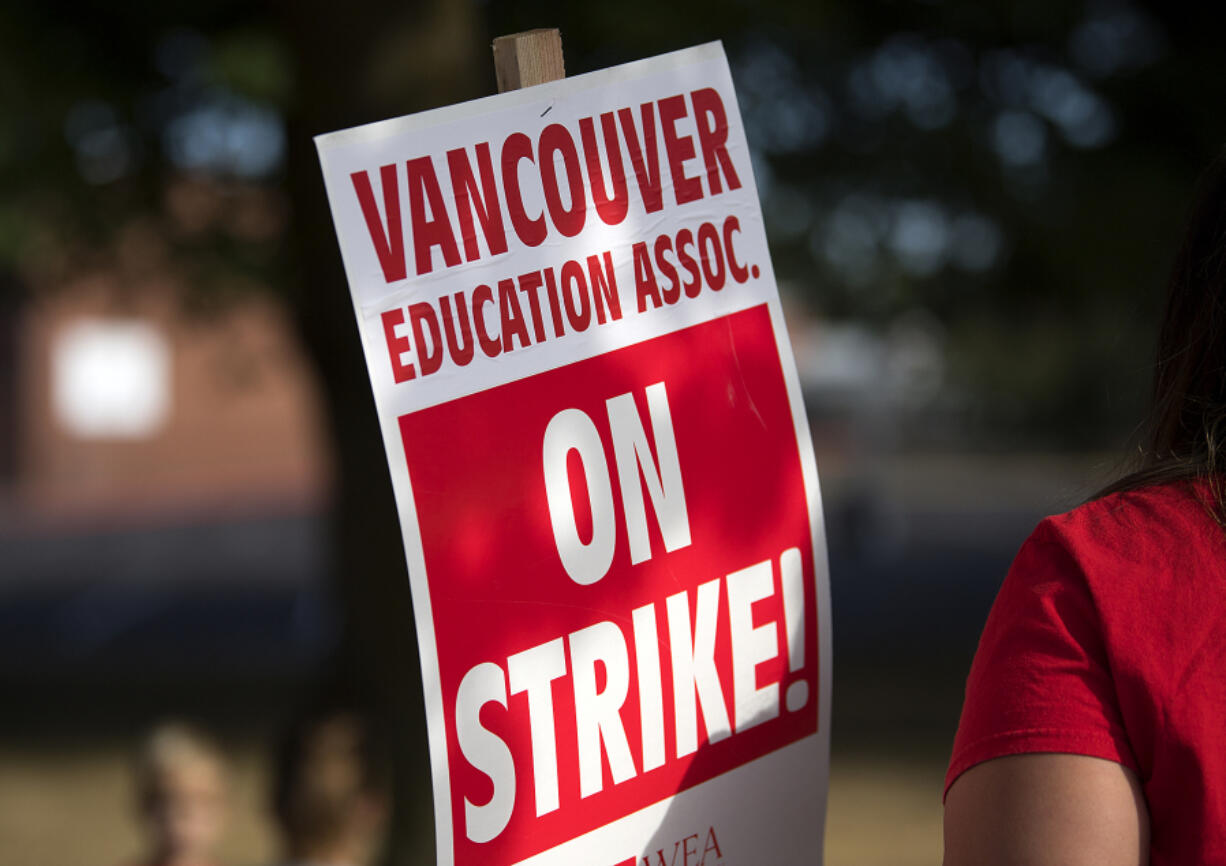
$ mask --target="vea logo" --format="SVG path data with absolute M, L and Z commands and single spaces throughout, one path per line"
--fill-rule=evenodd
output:
M 713 826 L 709 826 L 705 833 L 695 833 L 673 841 L 671 848 L 665 847 L 644 853 L 640 858 L 628 858 L 616 866 L 722 866 L 724 862 L 718 839 Z

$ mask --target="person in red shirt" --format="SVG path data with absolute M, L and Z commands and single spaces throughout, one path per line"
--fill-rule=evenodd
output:
M 1043 521 L 1019 552 L 990 613 L 967 683 L 966 697 L 945 785 L 945 866 L 1137 864 L 1164 866 L 1226 863 L 1226 479 L 1226 157 L 1207 176 L 1168 287 L 1167 309 L 1159 338 L 1151 417 L 1139 469 L 1078 509 Z

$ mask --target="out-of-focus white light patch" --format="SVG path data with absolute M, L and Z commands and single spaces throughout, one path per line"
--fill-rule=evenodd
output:
M 1047 130 L 1042 121 L 1031 112 L 1010 110 L 1001 112 L 996 118 L 992 130 L 992 143 L 1000 159 L 1007 165 L 1015 167 L 1030 166 L 1040 163 L 1044 159 L 1047 147 Z
M 1113 1 L 1088 3 L 1089 14 L 1070 36 L 1069 49 L 1075 61 L 1091 75 L 1101 78 L 1134 69 L 1139 69 L 1156 61 L 1166 53 L 1167 41 L 1161 26 L 1156 20 L 1130 3 Z
M 947 257 L 950 241 L 950 232 L 947 218 L 941 207 L 934 203 L 922 201 L 906 201 L 898 205 L 894 217 L 894 222 L 888 243 L 904 268 L 909 272 L 920 277 L 932 276 L 942 268 Z
M 271 107 L 220 91 L 208 100 L 177 117 L 167 125 L 163 138 L 168 158 L 179 168 L 232 174 L 244 178 L 267 177 L 283 163 L 285 148 L 285 135 L 282 118 Z
M 1070 144 L 1083 148 L 1097 148 L 1109 143 L 1116 135 L 1116 123 L 1111 108 L 1102 97 L 1084 85 L 1068 71 L 1059 69 L 1038 69 L 1032 77 L 1031 100 L 1035 109 L 1056 124 Z
M 875 196 L 852 193 L 839 200 L 823 226 L 816 227 L 810 237 L 810 248 L 815 258 L 823 259 L 836 269 L 849 284 L 856 286 L 867 286 L 877 277 L 879 268 L 880 244 L 888 230 L 890 221 L 888 205 Z
M 953 221 L 951 227 L 951 253 L 954 264 L 964 270 L 977 273 L 986 271 L 993 267 L 1000 258 L 1004 245 L 1004 236 L 995 222 L 989 218 L 973 212 L 958 215 Z
M 84 100 L 75 104 L 67 113 L 64 124 L 65 135 L 75 151 L 78 170 L 87 182 L 95 185 L 108 184 L 126 175 L 136 164 L 138 155 L 135 136 L 127 126 L 121 123 L 115 109 L 107 103 L 96 100 Z
M 816 150 L 831 133 L 833 120 L 832 105 L 820 88 L 805 80 L 794 55 L 772 42 L 758 39 L 734 59 L 733 69 L 740 104 L 752 141 L 768 154 L 793 153 Z
M 67 431 L 82 438 L 134 439 L 152 436 L 164 424 L 170 410 L 170 350 L 165 338 L 156 328 L 145 322 L 127 319 L 85 319 L 70 324 L 57 334 L 52 345 L 52 397 L 55 416 Z

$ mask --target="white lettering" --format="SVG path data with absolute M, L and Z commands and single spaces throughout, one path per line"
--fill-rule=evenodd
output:
M 496 702 L 505 707 L 507 701 L 503 671 L 498 665 L 486 662 L 475 666 L 466 673 L 457 690 L 456 705 L 457 742 L 466 760 L 476 769 L 488 776 L 493 784 L 493 792 L 487 804 L 477 805 L 464 798 L 466 833 L 469 839 L 478 843 L 488 842 L 500 834 L 510 820 L 515 800 L 516 781 L 514 760 L 509 748 L 502 739 L 481 724 L 480 712 L 485 703 Z
M 682 757 L 697 750 L 697 709 L 695 693 L 701 706 L 709 742 L 716 742 L 730 736 L 730 727 L 714 656 L 721 580 L 717 579 L 698 585 L 695 624 L 691 632 L 688 592 L 677 593 L 666 599 L 672 664 L 676 738 L 676 757 Z
M 779 715 L 779 685 L 773 682 L 758 688 L 756 672 L 757 665 L 775 657 L 778 653 L 777 632 L 773 621 L 754 628 L 752 609 L 753 603 L 770 597 L 774 592 L 771 561 L 767 560 L 726 575 L 733 669 L 735 731 L 740 731 L 774 718 Z
M 632 614 L 639 695 L 642 748 L 642 771 L 646 772 L 663 765 L 665 761 L 664 713 L 660 665 L 660 653 L 655 604 L 649 604 L 633 610 Z
M 606 403 L 627 528 L 632 565 L 650 559 L 651 553 L 643 492 L 644 481 L 657 519 L 666 550 L 670 552 L 686 547 L 692 542 L 678 453 L 664 381 L 646 387 L 646 397 L 654 435 L 656 455 L 654 459 L 633 395 L 628 393 L 610 398 Z
M 589 416 L 580 410 L 571 408 L 558 413 L 551 419 L 544 434 L 543 455 L 545 489 L 553 532 L 562 564 L 572 580 L 581 585 L 592 585 L 606 574 L 612 562 L 616 535 L 613 498 L 607 462 L 598 431 Z M 580 538 L 572 499 L 567 459 L 573 449 L 580 456 L 591 506 L 592 538 L 586 545 Z
M 626 643 L 620 628 L 612 622 L 604 621 L 572 633 L 569 637 L 575 704 L 581 799 L 596 793 L 603 789 L 602 741 L 608 757 L 614 785 L 636 776 L 635 766 L 620 715 L 620 710 L 626 699 L 629 687 L 629 667 Z M 597 691 L 596 662 L 603 664 L 606 679 L 604 691 Z
M 538 817 L 558 808 L 559 801 L 556 744 L 552 682 L 566 674 L 565 651 L 561 637 L 508 657 L 507 663 L 512 695 L 527 692 L 535 790 L 536 812 Z

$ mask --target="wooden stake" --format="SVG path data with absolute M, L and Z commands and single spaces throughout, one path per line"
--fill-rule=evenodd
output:
M 492 44 L 498 91 L 504 92 L 564 78 L 565 72 L 560 33 L 557 28 L 533 30 L 499 37 Z

